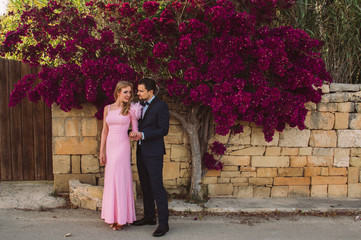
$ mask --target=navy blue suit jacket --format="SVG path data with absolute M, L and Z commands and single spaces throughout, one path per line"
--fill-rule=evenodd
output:
M 165 154 L 165 150 L 164 137 L 168 134 L 169 128 L 169 109 L 167 104 L 161 100 L 155 97 L 150 104 L 144 115 L 143 119 L 139 119 L 139 123 L 138 130 L 144 134 L 144 140 L 141 140 L 141 151 L 144 156 L 161 156 Z

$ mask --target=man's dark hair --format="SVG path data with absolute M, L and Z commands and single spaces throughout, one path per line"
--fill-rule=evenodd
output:
M 151 78 L 144 78 L 138 81 L 138 85 L 144 85 L 146 90 L 148 91 L 153 90 L 154 94 L 156 92 L 156 88 L 157 88 L 155 80 Z

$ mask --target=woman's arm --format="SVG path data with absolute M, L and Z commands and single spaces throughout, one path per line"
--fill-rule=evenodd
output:
M 104 109 L 103 120 L 103 127 L 101 136 L 100 153 L 99 157 L 100 163 L 105 165 L 106 163 L 106 158 L 105 149 L 106 141 L 109 129 L 105 119 L 108 113 L 108 107 L 107 105 Z

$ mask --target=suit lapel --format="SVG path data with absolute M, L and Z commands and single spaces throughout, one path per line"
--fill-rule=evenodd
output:
M 150 110 L 155 104 L 158 100 L 157 97 L 155 97 L 148 107 L 142 119 L 143 121 L 145 119 L 147 115 Z

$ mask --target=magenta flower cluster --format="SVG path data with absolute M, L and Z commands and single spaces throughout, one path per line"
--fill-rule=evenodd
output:
M 122 2 L 118 4 L 106 5 L 100 1 L 93 0 L 86 5 L 99 13 L 109 25 L 104 28 L 98 25 L 92 14 L 81 14 L 74 8 L 50 1 L 48 6 L 42 9 L 31 9 L 23 13 L 22 21 L 17 30 L 7 33 L 5 40 L 0 48 L 0 55 L 10 52 L 14 53 L 23 36 L 33 36 L 38 43 L 20 51 L 25 61 L 33 65 L 39 65 L 41 58 L 45 55 L 53 61 L 57 60 L 65 63 L 57 67 L 45 66 L 38 76 L 42 82 L 36 85 L 32 77 L 25 78 L 16 85 L 9 104 L 14 105 L 28 95 L 31 100 L 43 99 L 49 105 L 55 102 L 65 111 L 78 107 L 88 100 L 100 109 L 96 116 L 101 117 L 104 105 L 112 101 L 112 92 L 117 81 L 122 80 L 136 82 L 139 77 L 152 75 L 159 76 L 159 82 L 171 97 L 177 98 L 186 106 L 204 105 L 211 110 L 216 124 L 216 133 L 222 135 L 241 133 L 243 129 L 239 122 L 249 121 L 263 127 L 265 139 L 271 141 L 275 131 L 282 131 L 287 125 L 301 129 L 305 128 L 304 122 L 307 112 L 304 104 L 310 101 L 317 103 L 321 98 L 321 85 L 332 81 L 320 56 L 321 42 L 312 38 L 304 31 L 288 26 L 275 27 L 272 23 L 279 8 L 287 8 L 293 4 L 293 0 L 252 0 L 237 4 L 230 0 L 192 1 L 170 1 L 163 9 L 157 1 Z M 204 158 L 205 166 L 210 167 L 215 161 L 213 155 L 207 153 Z M 223 147 L 216 142 L 211 149 L 213 154 L 222 155 Z M 54 46 L 49 43 L 58 38 L 58 44 Z

